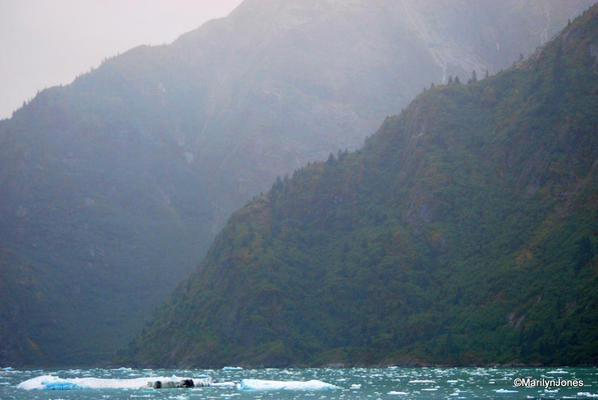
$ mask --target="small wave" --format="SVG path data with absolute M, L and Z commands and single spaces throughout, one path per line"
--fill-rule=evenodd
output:
M 498 389 L 494 391 L 499 394 L 504 394 L 517 393 L 519 392 L 515 390 L 499 389 Z
M 565 370 L 559 369 L 555 370 L 552 370 L 545 373 L 547 374 L 569 374 L 569 372 Z

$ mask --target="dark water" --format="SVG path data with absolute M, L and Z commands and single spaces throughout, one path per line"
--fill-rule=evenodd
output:
M 318 399 L 521 399 L 529 398 L 556 399 L 598 398 L 598 368 L 393 368 L 380 369 L 353 368 L 349 369 L 291 369 L 221 370 L 138 370 L 124 369 L 24 370 L 0 369 L 0 399 L 50 399 L 54 400 L 81 399 Z M 124 388 L 133 385 L 131 379 L 140 378 L 144 385 L 155 377 L 170 377 L 175 381 L 184 377 L 197 378 L 205 375 L 209 376 L 217 386 L 187 389 Z M 245 379 L 280 381 L 274 385 L 284 385 L 279 382 L 318 380 L 333 385 L 339 388 L 316 390 L 318 382 L 300 388 L 305 390 L 246 390 L 236 384 Z M 19 383 L 44 375 L 51 376 L 40 380 L 51 381 L 61 377 L 71 390 L 22 389 L 18 387 Z M 519 387 L 514 384 L 517 378 L 535 379 L 536 386 Z M 560 378 L 560 387 L 537 387 L 537 385 L 558 383 Z M 83 388 L 93 380 L 96 389 Z M 578 386 L 562 387 L 565 380 L 571 386 L 575 381 Z M 106 384 L 118 388 L 96 388 Z M 100 381 L 88 378 L 112 379 L 109 381 Z

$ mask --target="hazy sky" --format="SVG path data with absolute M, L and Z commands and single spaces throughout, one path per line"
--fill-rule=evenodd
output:
M 225 16 L 243 0 L 0 0 L 0 119 L 9 117 L 24 101 L 32 98 L 38 90 L 62 83 L 69 83 L 78 75 L 100 64 L 103 59 L 123 52 L 140 44 L 157 44 L 170 43 L 180 35 L 198 27 L 207 20 Z

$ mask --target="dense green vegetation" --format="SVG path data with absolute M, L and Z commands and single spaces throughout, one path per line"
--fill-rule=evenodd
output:
M 278 174 L 288 173 L 310 161 L 324 159 L 331 150 L 359 147 L 385 116 L 405 106 L 424 87 L 448 74 L 466 76 L 473 70 L 494 72 L 508 65 L 521 53 L 528 54 L 592 1 L 545 0 L 541 8 L 525 0 L 507 0 L 479 7 L 470 2 L 334 2 L 318 0 L 247 0 L 228 17 L 208 23 L 167 46 L 141 46 L 112 58 L 67 86 L 45 89 L 0 125 L 0 313 L 0 365 L 58 366 L 108 363 L 115 349 L 126 345 L 155 308 L 196 265 L 232 211 L 268 187 Z
M 594 364 L 598 363 L 598 134 L 598 6 L 591 9 L 530 58 L 508 70 L 484 80 L 437 86 L 418 96 L 399 116 L 389 117 L 359 152 L 342 153 L 296 171 L 290 178 L 278 179 L 269 191 L 233 214 L 195 273 L 177 289 L 118 360 L 137 365 L 170 366 L 218 366 L 235 364 L 261 366 L 348 364 Z

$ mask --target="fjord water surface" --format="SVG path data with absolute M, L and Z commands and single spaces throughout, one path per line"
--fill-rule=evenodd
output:
M 384 399 L 521 399 L 530 398 L 563 399 L 598 398 L 598 368 L 390 368 L 248 369 L 227 368 L 220 370 L 206 370 L 105 369 L 34 370 L 0 369 L 0 399 L 38 399 L 42 400 L 99 399 L 232 399 Z M 122 381 L 121 388 L 85 388 L 83 384 L 76 388 L 66 385 L 70 390 L 23 389 L 21 383 L 42 376 L 51 376 L 80 383 L 90 378 L 117 380 L 111 383 Z M 155 377 L 198 378 L 208 375 L 216 385 L 207 387 L 179 389 L 126 388 L 131 379 L 147 378 L 150 383 Z M 578 386 L 564 387 L 538 387 L 539 383 L 576 381 Z M 281 382 L 304 382 L 313 380 L 335 385 L 336 388 L 318 384 L 304 385 L 281 384 Z M 536 386 L 521 387 L 515 385 L 517 378 L 536 380 Z M 260 382 L 266 380 L 275 382 Z

